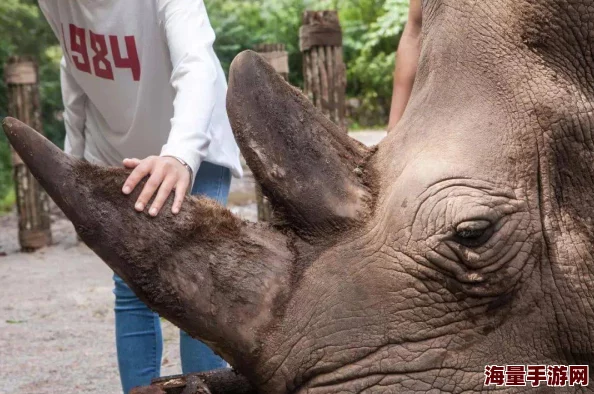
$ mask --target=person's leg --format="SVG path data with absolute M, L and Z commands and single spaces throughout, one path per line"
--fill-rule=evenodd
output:
M 182 365 L 182 370 L 184 374 L 207 371 L 214 369 L 225 368 L 229 365 L 214 353 L 210 348 L 201 342 L 192 338 L 182 330 L 180 330 L 180 350 Z M 231 180 L 231 171 L 227 168 L 205 162 L 203 162 L 198 170 L 192 191 L 192 195 L 203 195 L 213 199 L 226 206 Z
M 191 337 L 184 331 L 180 329 L 180 355 L 182 367 L 182 373 L 185 374 L 209 371 L 228 367 L 227 362 L 218 356 L 205 344 Z
M 145 386 L 150 384 L 152 379 L 159 377 L 163 345 L 160 321 L 158 315 L 149 309 L 134 293 L 119 276 L 114 273 L 115 315 L 117 356 L 121 382 L 124 394 L 128 394 L 131 389 L 138 386 Z

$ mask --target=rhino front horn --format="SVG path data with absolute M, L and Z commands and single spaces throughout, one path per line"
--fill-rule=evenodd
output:
M 286 236 L 264 225 L 243 222 L 213 200 L 193 197 L 186 199 L 178 216 L 171 213 L 172 195 L 159 216 L 154 218 L 134 210 L 134 203 L 144 184 L 140 184 L 132 194 L 126 196 L 120 191 L 129 171 L 122 168 L 110 168 L 95 166 L 68 156 L 37 132 L 14 118 L 4 120 L 4 129 L 10 142 L 41 184 L 73 223 L 82 240 L 117 273 L 148 306 L 195 338 L 201 339 L 245 375 L 255 381 L 253 365 L 259 356 L 262 338 L 284 307 L 289 298 L 295 256 L 288 246 L 289 242 Z
M 71 205 L 61 197 L 71 194 L 68 192 L 77 187 L 73 175 L 74 166 L 77 161 L 64 153 L 56 146 L 35 130 L 16 119 L 8 117 L 3 120 L 4 131 L 9 141 L 36 179 L 67 215 L 75 213 L 70 209 Z

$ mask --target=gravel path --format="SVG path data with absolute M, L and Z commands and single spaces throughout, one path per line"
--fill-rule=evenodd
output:
M 31 254 L 23 254 L 18 252 L 17 223 L 15 213 L 0 217 L 0 394 L 30 394 L 121 393 L 115 351 L 112 281 L 112 272 L 98 257 L 83 244 L 77 242 L 73 226 L 55 208 L 52 217 L 52 231 L 54 242 L 52 246 Z M 248 169 L 243 180 L 233 180 L 229 202 L 230 210 L 247 220 L 256 220 L 256 210 L 253 178 Z M 164 350 L 162 375 L 180 374 L 178 328 L 163 320 Z M 373 131 L 351 133 L 354 137 L 369 145 L 378 143 L 386 133 Z

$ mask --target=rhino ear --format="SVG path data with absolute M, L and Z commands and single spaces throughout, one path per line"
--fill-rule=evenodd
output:
M 301 236 L 306 238 L 323 236 L 349 228 L 364 218 L 371 205 L 371 194 L 369 186 L 372 176 L 365 168 L 371 151 L 359 142 L 351 138 L 313 106 L 307 98 L 283 80 L 265 60 L 255 52 L 245 51 L 236 57 L 231 66 L 227 107 L 235 137 L 247 162 L 264 193 L 270 200 L 277 217 Z

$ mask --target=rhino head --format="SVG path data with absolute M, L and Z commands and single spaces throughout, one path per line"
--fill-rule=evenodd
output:
M 422 51 L 414 91 L 402 122 L 376 147 L 370 149 L 349 138 L 284 81 L 255 52 L 244 52 L 233 61 L 227 105 L 236 138 L 252 171 L 274 207 L 277 219 L 273 225 L 244 223 L 210 200 L 191 198 L 176 217 L 166 210 L 157 218 L 133 211 L 134 198 L 120 193 L 127 171 L 101 168 L 70 159 L 42 137 L 14 119 L 4 120 L 8 137 L 37 178 L 73 222 L 82 239 L 155 311 L 215 349 L 263 393 L 482 391 L 486 364 L 592 364 L 594 360 L 594 143 L 593 3 L 584 1 L 424 0 Z

